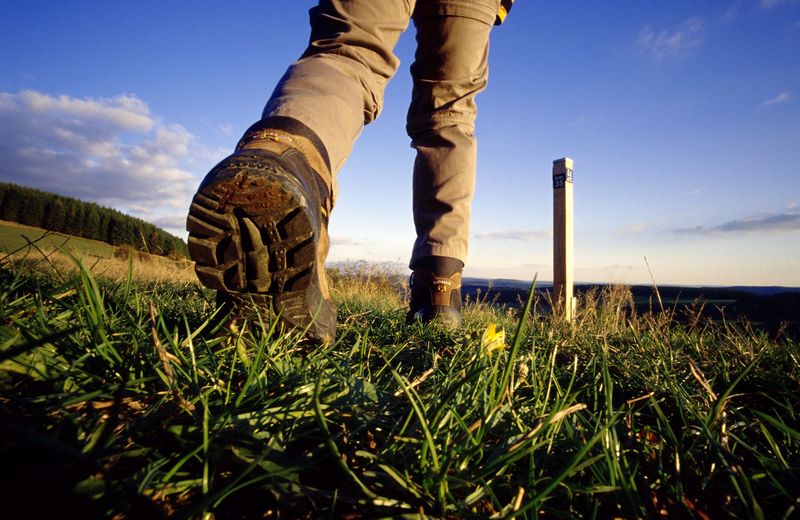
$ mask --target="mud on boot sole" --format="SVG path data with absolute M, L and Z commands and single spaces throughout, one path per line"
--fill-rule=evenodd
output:
M 317 253 L 320 221 L 318 201 L 300 179 L 288 172 L 304 166 L 288 157 L 261 150 L 243 150 L 225 159 L 208 174 L 192 201 L 187 222 L 189 252 L 196 265 L 197 276 L 205 286 L 228 294 L 233 301 L 255 301 L 268 313 L 271 306 L 282 322 L 292 328 L 308 328 L 309 335 L 322 341 L 332 340 L 335 329 L 335 311 L 331 303 L 323 298 L 319 283 Z

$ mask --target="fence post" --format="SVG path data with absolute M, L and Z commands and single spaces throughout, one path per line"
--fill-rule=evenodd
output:
M 562 314 L 566 321 L 571 321 L 575 313 L 576 301 L 573 295 L 573 163 L 571 158 L 564 158 L 553 161 L 552 171 L 553 179 L 553 225 L 554 245 L 553 249 L 554 257 L 553 292 L 552 296 L 553 312 Z

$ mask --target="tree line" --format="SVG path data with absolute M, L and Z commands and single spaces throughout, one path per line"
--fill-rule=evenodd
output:
M 150 223 L 124 214 L 116 210 L 100 206 L 96 204 L 9 183 L 0 183 L 0 219 L 38 227 L 62 233 L 106 242 L 118 246 L 130 246 L 141 251 L 177 258 L 188 257 L 188 249 L 185 242 Z

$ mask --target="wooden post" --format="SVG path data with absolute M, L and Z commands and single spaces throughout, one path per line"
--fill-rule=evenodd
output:
M 552 301 L 553 305 L 553 312 L 562 314 L 566 321 L 571 321 L 575 312 L 576 301 L 573 295 L 573 161 L 569 158 L 564 158 L 553 161 L 552 171 L 553 179 L 553 200 L 554 264 Z

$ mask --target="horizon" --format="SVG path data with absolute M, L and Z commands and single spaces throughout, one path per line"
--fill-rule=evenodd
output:
M 749 288 L 758 289 L 779 288 L 793 291 L 800 291 L 800 285 L 772 285 L 712 284 L 696 284 L 662 283 L 651 281 L 626 284 L 622 284 L 627 286 L 646 287 L 706 288 L 721 289 Z M 326 267 L 336 269 L 347 268 L 364 262 L 367 268 L 374 267 L 383 270 L 387 270 L 401 276 L 409 276 L 411 271 L 405 264 L 388 262 L 371 263 L 366 261 L 338 261 L 327 263 Z M 528 286 L 532 285 L 533 279 L 484 276 L 463 275 L 462 282 L 511 282 Z M 574 280 L 574 286 L 615 285 L 608 281 Z M 536 278 L 536 286 L 553 286 L 552 276 L 548 278 Z
M 624 0 L 605 5 L 518 0 L 505 23 L 492 32 L 489 89 L 478 97 L 478 175 L 466 277 L 523 281 L 552 276 L 552 160 L 566 156 L 575 159 L 575 283 L 725 287 L 800 287 L 800 64 L 800 2 L 793 0 L 676 1 L 667 5 Z M 111 4 L 90 0 L 68 5 L 34 1 L 5 7 L 0 42 L 7 51 L 0 57 L 0 180 L 98 203 L 152 223 L 181 238 L 191 196 L 205 173 L 232 150 L 241 133 L 257 119 L 274 85 L 307 43 L 309 0 L 198 2 L 189 10 L 148 0 L 134 4 Z M 414 156 L 405 132 L 405 112 L 410 94 L 408 67 L 414 59 L 414 28 L 409 26 L 395 51 L 402 63 L 386 91 L 383 114 L 361 136 L 339 176 L 340 196 L 331 218 L 331 263 L 361 260 L 406 265 L 414 235 L 411 217 L 411 168 Z

